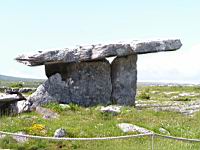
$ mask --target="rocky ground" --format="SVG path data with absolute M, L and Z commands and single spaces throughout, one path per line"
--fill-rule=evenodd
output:
M 166 85 L 164 86 L 138 86 L 136 107 L 113 106 L 103 107 L 99 106 L 86 108 L 71 104 L 68 105 L 64 104 L 49 103 L 30 112 L 12 116 L 9 115 L 0 117 L 0 130 L 21 134 L 61 137 L 95 137 L 118 136 L 142 133 L 149 133 L 153 132 L 161 134 L 179 137 L 198 138 L 200 134 L 198 125 L 200 122 L 200 86 L 170 86 Z M 52 149 L 50 148 L 59 149 L 128 149 L 132 147 L 136 149 L 148 149 L 152 139 L 147 138 L 143 138 L 132 140 L 120 140 L 103 142 L 96 141 L 95 144 L 91 142 L 57 142 L 34 140 L 23 138 L 17 136 L 7 137 L 1 134 L 0 137 L 0 148 L 21 149 L 32 149 L 33 147 L 36 149 Z M 200 144 L 189 144 L 160 139 L 154 140 L 155 148 L 163 147 L 163 149 L 200 149 Z
M 195 112 L 200 111 L 200 100 L 192 101 L 187 103 L 183 102 L 166 101 L 161 103 L 158 103 L 158 101 L 152 101 L 154 100 L 148 101 L 138 100 L 136 104 L 136 108 L 141 109 L 153 109 L 157 111 L 170 111 L 177 112 L 187 115 L 193 115 Z
M 200 87 L 198 86 L 170 86 L 167 85 L 163 86 L 150 86 L 148 87 L 146 86 L 138 89 L 137 94 L 136 108 L 139 109 L 153 109 L 157 111 L 168 111 L 177 112 L 181 113 L 185 115 L 193 115 L 195 112 L 200 111 Z

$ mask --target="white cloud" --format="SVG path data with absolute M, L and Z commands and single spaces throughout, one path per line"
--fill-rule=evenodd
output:
M 197 44 L 190 49 L 188 50 L 181 49 L 177 51 L 173 52 L 166 52 L 154 54 L 139 55 L 138 64 L 138 80 L 143 80 L 141 81 L 147 80 L 162 81 L 166 80 L 172 82 L 186 82 L 190 83 L 192 82 L 196 82 L 200 83 L 200 58 L 200 44 Z

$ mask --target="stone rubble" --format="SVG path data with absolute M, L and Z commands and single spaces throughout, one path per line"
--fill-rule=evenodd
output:
M 187 103 L 186 103 L 179 101 L 167 101 L 160 103 L 159 104 L 155 102 L 151 103 L 148 103 L 144 101 L 139 100 L 141 101 L 137 101 L 136 106 L 137 109 L 144 109 L 142 108 L 149 109 L 153 109 L 157 111 L 169 111 L 176 112 L 189 116 L 191 116 L 196 112 L 200 111 L 200 100 L 191 101 Z
M 124 133 L 131 132 L 138 132 L 142 134 L 153 133 L 153 132 L 141 127 L 139 127 L 139 126 L 128 123 L 119 123 L 121 124 L 117 124 L 117 128 L 118 126 Z
M 59 118 L 59 114 L 57 114 L 57 113 L 52 111 L 52 110 L 38 106 L 37 106 L 35 110 L 38 114 L 42 115 L 44 119 L 58 119 Z
M 117 106 L 112 105 L 105 107 L 101 107 L 100 111 L 103 113 L 109 113 L 115 115 L 122 113 L 121 112 L 121 106 Z
M 71 105 L 65 104 L 59 104 L 59 106 L 63 109 L 67 109 L 68 108 L 69 110 L 70 106 Z
M 163 134 L 170 135 L 169 131 L 167 131 L 167 130 L 163 128 L 159 128 L 159 132 Z
M 24 143 L 28 141 L 29 139 L 25 137 L 17 136 L 12 136 L 13 140 L 14 139 L 19 143 Z M 16 132 L 16 134 L 22 135 L 26 135 L 25 134 L 24 132 Z
M 56 130 L 54 134 L 54 137 L 59 137 L 57 138 L 65 137 L 67 134 L 66 130 L 62 128 L 60 128 Z
M 32 92 L 36 90 L 36 88 L 5 88 L 4 91 L 5 89 L 5 93 L 9 93 L 16 92 L 17 94 L 17 92 L 21 93 L 25 93 Z

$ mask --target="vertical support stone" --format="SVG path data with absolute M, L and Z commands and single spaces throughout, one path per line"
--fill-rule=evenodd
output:
M 105 105 L 111 104 L 111 94 L 112 90 L 111 77 L 111 66 L 107 60 L 98 60 L 100 61 L 95 61 L 75 63 L 63 63 L 51 64 L 45 65 L 45 69 L 48 80 L 43 85 L 45 92 L 47 96 L 43 96 L 44 94 L 39 95 L 40 99 L 48 99 L 49 96 L 61 103 L 75 103 L 84 106 L 91 106 L 100 104 Z
M 115 103 L 121 105 L 135 105 L 136 86 L 137 82 L 137 63 L 136 65 L 137 59 L 137 55 L 128 55 L 130 56 L 123 57 L 119 57 L 115 58 L 111 65 L 111 72 L 112 90 L 112 98 L 111 96 L 113 103 Z

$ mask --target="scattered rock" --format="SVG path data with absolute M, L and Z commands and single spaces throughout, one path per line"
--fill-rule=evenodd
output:
M 142 134 L 152 133 L 153 132 L 146 129 L 132 124 L 126 123 L 121 123 L 116 125 L 125 133 L 130 132 L 138 132 Z
M 167 131 L 167 130 L 163 128 L 159 128 L 159 131 L 160 133 L 170 135 L 169 131 Z
M 29 139 L 25 137 L 17 136 L 13 136 L 11 137 L 17 141 L 17 142 L 22 143 L 27 142 Z M 15 134 L 24 135 L 26 134 L 23 132 L 18 132 Z
M 115 115 L 119 114 L 121 111 L 121 106 L 110 105 L 110 106 L 105 107 L 101 107 L 100 111 L 103 113 L 109 113 Z
M 191 96 L 192 97 L 200 95 L 196 93 L 181 93 L 178 95 L 183 97 L 186 96 Z
M 141 101 L 137 101 L 136 106 L 137 109 L 144 109 L 142 108 L 149 109 L 153 109 L 157 111 L 165 111 L 176 112 L 189 116 L 191 116 L 196 112 L 200 111 L 200 100 L 191 101 L 187 101 L 187 103 L 180 101 L 166 101 L 161 103 L 160 101 L 159 105 L 157 102 L 153 102 L 149 103 L 147 101 L 143 101 L 139 100 Z
M 179 92 L 163 92 L 163 94 L 167 95 L 176 94 Z
M 25 88 L 5 88 L 5 93 L 17 92 L 21 93 L 25 93 L 32 92 L 36 90 L 35 88 L 29 88 L 23 87 Z
M 67 133 L 65 129 L 61 128 L 60 128 L 56 130 L 54 134 L 54 137 L 59 137 L 57 138 L 65 137 Z
M 70 105 L 66 104 L 59 104 L 59 106 L 63 109 L 71 108 L 70 107 Z
M 19 91 L 21 93 L 25 93 L 32 92 L 36 90 L 36 88 L 20 88 Z
M 3 139 L 6 135 L 0 133 L 0 139 Z
M 24 115 L 19 115 L 18 118 L 24 120 L 28 121 L 26 122 L 33 121 L 31 122 L 36 121 L 34 120 L 39 118 L 36 116 L 30 116 L 26 114 Z
M 151 94 L 155 94 L 159 93 L 159 91 L 150 91 Z M 139 94 L 141 94 L 140 92 Z
M 44 119 L 55 119 L 59 118 L 59 114 L 58 114 L 54 112 L 49 109 L 38 106 L 37 106 L 35 111 L 43 116 Z
M 173 96 L 169 99 L 171 100 L 175 100 L 179 98 L 179 96 L 177 95 Z
M 23 112 L 27 112 L 30 111 L 31 103 L 29 101 L 25 100 L 21 101 L 19 101 L 16 103 L 17 111 L 18 114 Z

